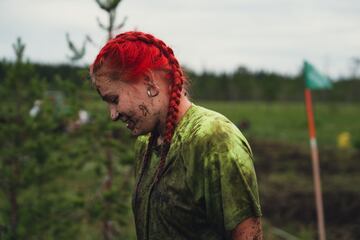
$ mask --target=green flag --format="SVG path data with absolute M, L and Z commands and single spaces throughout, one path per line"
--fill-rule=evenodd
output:
M 331 82 L 327 77 L 323 75 L 315 69 L 315 67 L 306 61 L 304 61 L 304 71 L 306 86 L 306 88 L 313 89 L 324 89 L 333 87 Z

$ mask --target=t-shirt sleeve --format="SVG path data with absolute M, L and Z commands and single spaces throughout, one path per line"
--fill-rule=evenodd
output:
M 247 218 L 261 216 L 261 212 L 259 200 L 257 181 L 253 164 L 252 153 L 250 148 L 246 140 L 237 128 L 233 124 L 225 122 L 215 123 L 211 126 L 210 131 L 205 131 L 202 153 L 203 173 L 203 191 L 205 203 L 206 215 L 210 222 L 221 231 L 225 231 L 227 235 L 240 223 Z

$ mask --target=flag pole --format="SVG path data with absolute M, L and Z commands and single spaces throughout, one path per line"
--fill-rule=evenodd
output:
M 321 185 L 320 175 L 319 158 L 317 143 L 316 139 L 316 135 L 312 105 L 311 90 L 305 87 L 305 100 L 307 116 L 309 129 L 310 145 L 311 150 L 312 164 L 314 183 L 315 197 L 317 216 L 317 220 L 319 239 L 324 240 L 326 239 L 325 226 L 324 218 L 323 205 Z

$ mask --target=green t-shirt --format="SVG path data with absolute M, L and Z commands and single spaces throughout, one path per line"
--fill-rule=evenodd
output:
M 139 240 L 148 239 L 152 240 L 183 239 L 211 240 L 216 239 L 230 239 L 230 233 L 238 224 L 247 218 L 261 216 L 257 183 L 252 158 L 252 152 L 246 139 L 234 124 L 221 114 L 215 112 L 193 104 L 185 114 L 176 128 L 167 157 L 163 174 L 157 184 L 153 184 L 159 161 L 159 152 L 155 149 L 146 167 L 138 189 L 138 195 L 133 197 L 133 209 L 135 220 L 137 236 Z M 135 170 L 136 182 L 138 182 L 143 162 L 143 156 L 146 150 L 149 136 L 142 136 L 137 139 L 136 146 L 136 159 Z

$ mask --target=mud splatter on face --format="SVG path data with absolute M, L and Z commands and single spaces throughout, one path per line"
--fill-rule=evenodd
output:
M 144 117 L 145 116 L 146 117 L 149 113 L 149 111 L 145 104 L 142 104 L 138 106 L 141 111 Z

